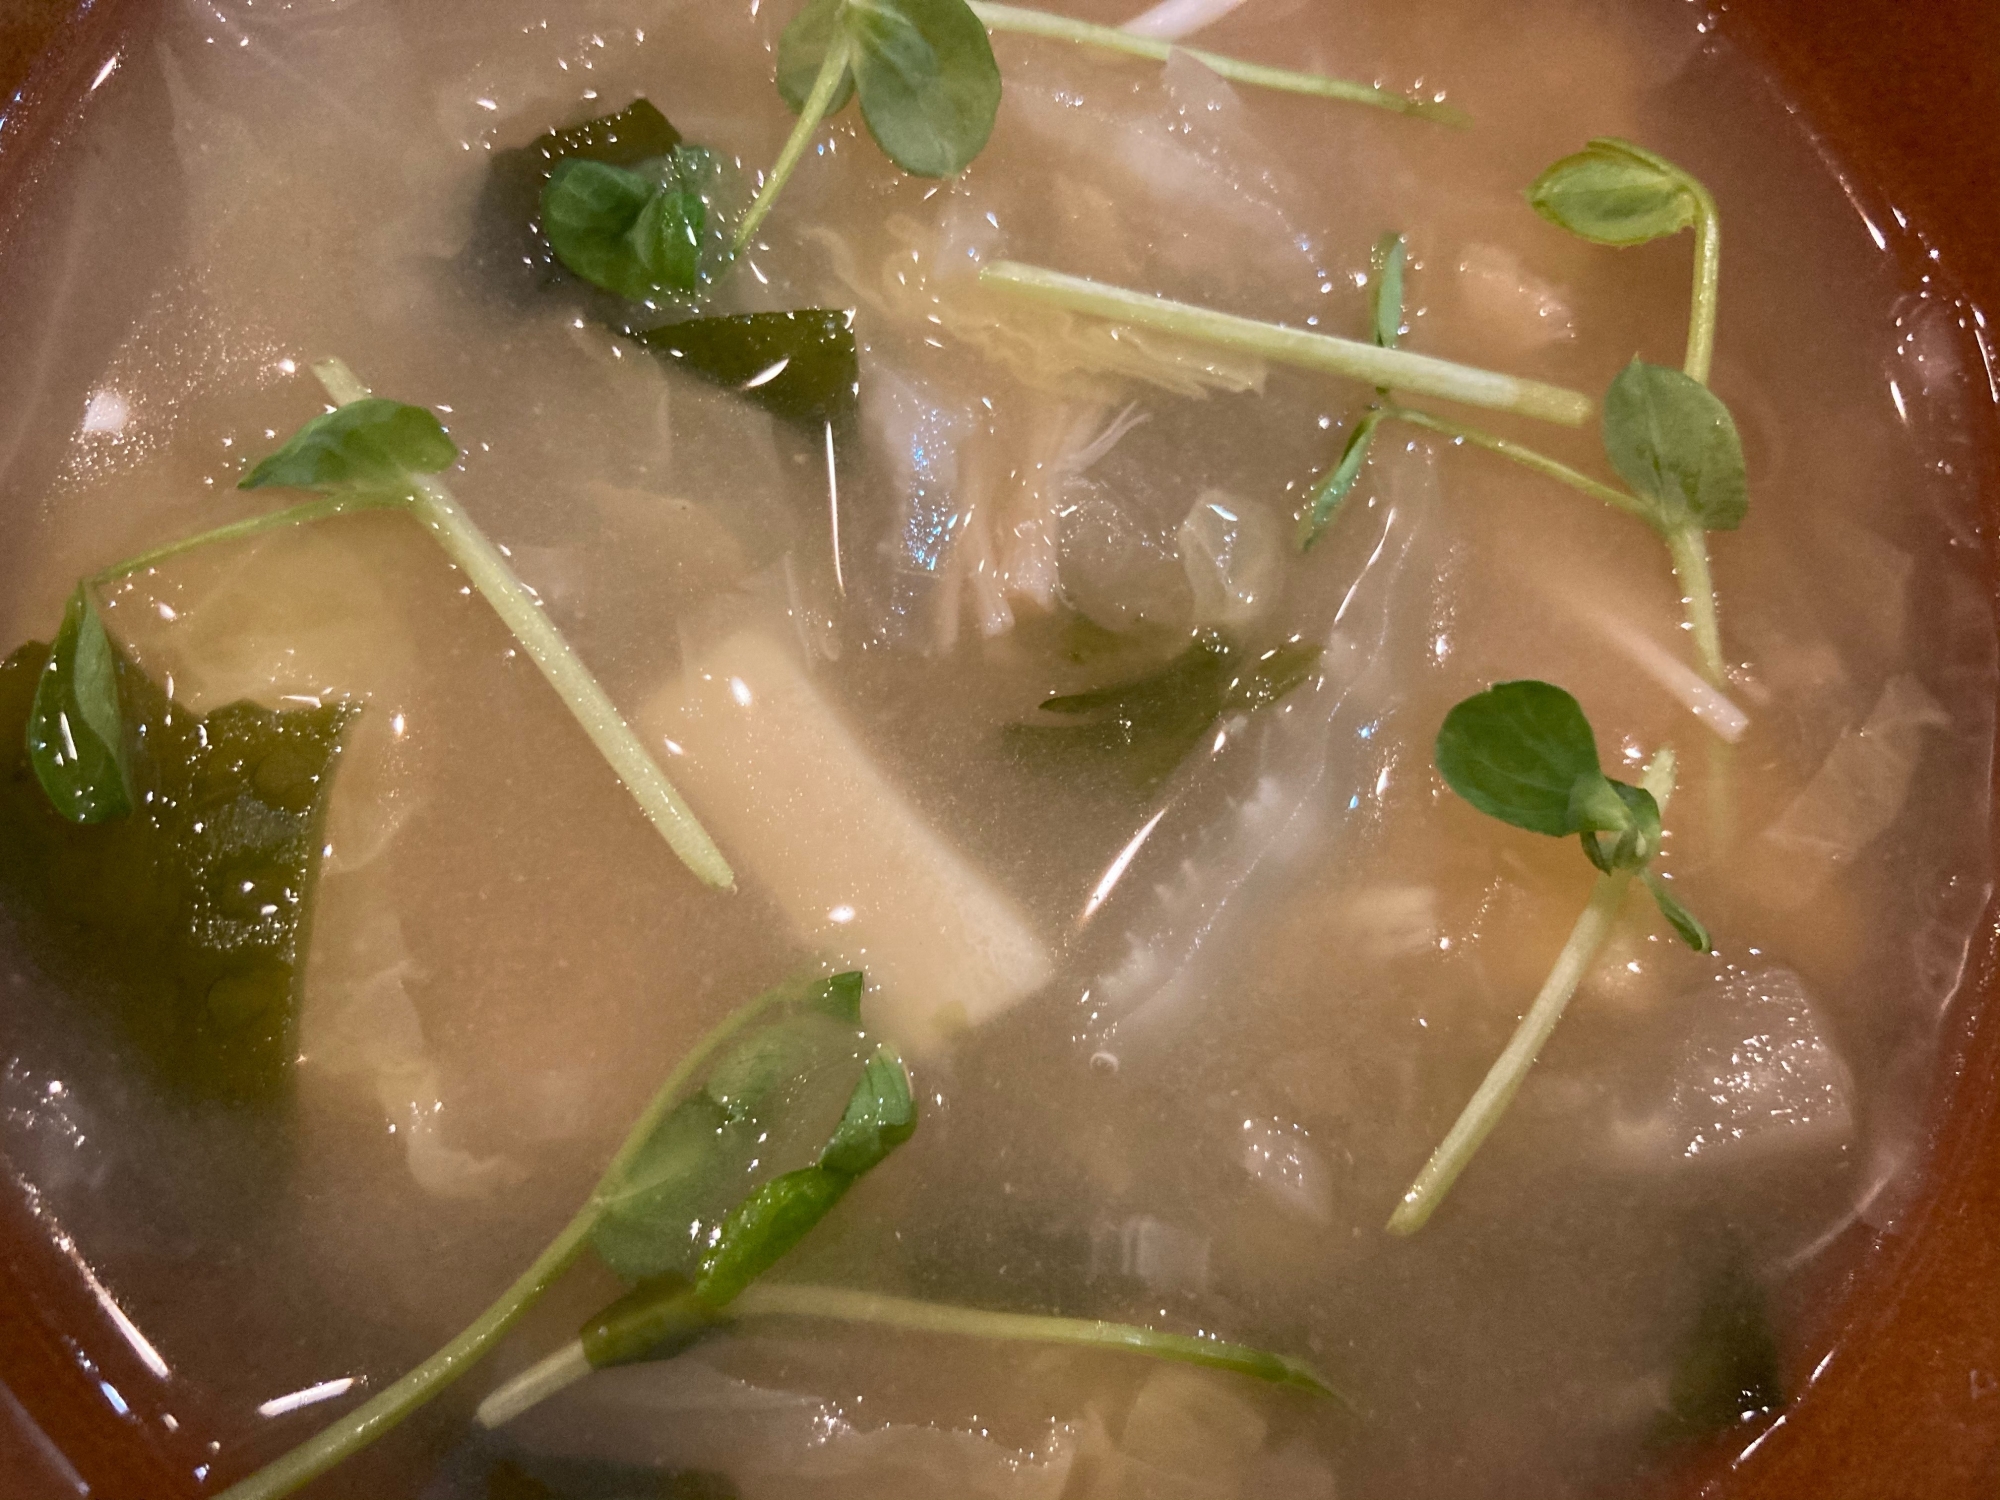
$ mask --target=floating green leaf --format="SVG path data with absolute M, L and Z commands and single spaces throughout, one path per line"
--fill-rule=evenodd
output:
M 1535 211 L 1551 222 L 1594 243 L 1611 246 L 1631 246 L 1680 232 L 1695 225 L 1701 203 L 1685 174 L 1664 159 L 1629 142 L 1605 137 L 1589 142 L 1584 150 L 1555 162 L 1529 187 L 1528 198 Z
M 1224 713 L 1255 711 L 1279 700 L 1311 676 L 1320 648 L 1292 640 L 1251 659 L 1219 631 L 1200 632 L 1186 650 L 1155 672 L 1085 692 L 1048 698 L 1039 707 L 1044 713 L 1081 721 L 1066 725 L 1014 724 L 1004 731 L 1009 748 L 1021 756 L 1095 760 L 1119 766 L 1133 786 L 1146 790 L 1166 778 Z
M 125 727 L 117 687 L 114 650 L 87 585 L 80 585 L 68 602 L 60 630 L 40 669 L 24 733 L 25 752 L 52 808 L 72 822 L 90 824 L 127 816 L 132 809 L 131 777 Z
M 777 59 L 776 84 L 787 107 L 795 114 L 803 112 L 830 49 L 845 42 L 845 0 L 812 0 L 794 19 L 781 36 Z M 845 69 L 821 116 L 828 119 L 839 112 L 853 95 L 854 79 L 851 66 Z
M 1603 405 L 1603 442 L 1610 461 L 1635 494 L 1653 508 L 1656 524 L 1664 533 L 1690 526 L 1706 530 L 1730 530 L 1740 526 L 1747 512 L 1748 496 L 1740 437 L 1727 407 L 1706 387 L 1680 371 L 1634 359 L 1612 382 Z
M 600 1186 L 592 1245 L 600 1257 L 625 1280 L 637 1281 L 696 1268 L 704 1238 L 742 1194 L 746 1177 L 769 1142 L 780 1118 L 793 1108 L 815 1075 L 852 1057 L 856 1033 L 851 1026 L 813 1006 L 800 1006 L 751 1031 L 718 1060 L 702 1090 L 677 1104 L 634 1151 L 614 1178 Z
M 1379 347 L 1391 349 L 1397 347 L 1404 315 L 1404 275 L 1407 258 L 1406 242 L 1400 233 L 1391 232 L 1380 239 L 1371 251 L 1373 339 Z
M 495 151 L 476 213 L 476 225 L 467 258 L 490 274 L 517 276 L 527 267 L 536 275 L 552 275 L 556 259 L 539 222 L 544 190 L 557 165 L 578 159 L 627 168 L 668 157 L 683 141 L 680 134 L 653 105 L 642 97 L 617 113 L 600 116 L 542 135 L 525 146 Z
M 1501 683 L 1456 705 L 1446 717 L 1435 742 L 1435 761 L 1453 791 L 1481 811 L 1512 825 L 1551 836 L 1579 835 L 1585 854 L 1601 873 L 1642 872 L 1661 910 L 1682 940 L 1702 952 L 1710 946 L 1707 930 L 1672 897 L 1646 867 L 1660 850 L 1661 808 L 1650 790 L 1606 778 L 1599 765 L 1594 733 L 1574 697 L 1552 684 L 1528 680 Z
M 821 1155 L 819 1165 L 852 1178 L 861 1176 L 880 1163 L 896 1147 L 908 1140 L 915 1128 L 917 1115 L 907 1073 L 895 1049 L 884 1043 L 868 1061 L 838 1126 Z
M 1706 927 L 1671 894 L 1658 874 L 1648 869 L 1644 874 L 1645 882 L 1661 913 L 1689 948 L 1697 952 L 1709 952 L 1712 948 L 1711 937 Z
M 664 157 L 629 168 L 584 158 L 565 160 L 553 169 L 542 195 L 541 225 L 556 256 L 573 274 L 629 300 L 648 302 L 697 291 L 704 277 L 704 254 L 712 265 L 722 259 L 722 235 L 709 233 L 712 211 L 721 208 L 720 166 L 705 148 L 681 145 Z
M 721 1309 L 792 1249 L 826 1216 L 858 1178 L 871 1170 L 915 1131 L 916 1109 L 905 1068 L 893 1048 L 883 1044 L 865 1066 L 840 1123 L 816 1163 L 767 1182 L 729 1213 L 702 1263 L 693 1293 L 706 1308 Z
M 670 1273 L 640 1283 L 587 1321 L 578 1336 L 587 1362 L 595 1369 L 625 1363 L 669 1358 L 690 1346 L 715 1325 L 714 1311 L 696 1295 L 695 1286 L 686 1276 Z
M 1435 741 L 1435 761 L 1453 791 L 1480 811 L 1523 829 L 1558 837 L 1579 832 L 1571 797 L 1580 779 L 1602 778 L 1593 731 L 1576 700 L 1557 686 L 1532 680 L 1501 683 L 1456 705 L 1446 717 Z
M 245 490 L 271 486 L 323 490 L 404 493 L 411 491 L 414 475 L 444 471 L 458 460 L 459 450 L 430 409 L 367 396 L 310 419 L 280 450 L 260 462 L 238 485 Z
M 1370 407 L 1356 422 L 1333 469 L 1316 486 L 1300 519 L 1298 543 L 1301 551 L 1309 550 L 1328 527 L 1353 489 L 1362 471 L 1376 431 L 1386 414 L 1380 407 Z
M 1356 422 L 1333 469 L 1316 485 L 1300 520 L 1298 541 L 1301 552 L 1309 550 L 1327 528 L 1354 487 L 1362 471 L 1374 437 L 1387 412 L 1380 404 L 1371 406 Z M 1371 334 L 1378 348 L 1395 349 L 1402 330 L 1407 249 L 1402 234 L 1393 232 L 1383 236 L 1371 250 Z M 1378 394 L 1386 398 L 1389 389 L 1378 386 Z
M 852 430 L 858 401 L 859 373 L 852 312 L 832 309 L 803 309 L 683 320 L 632 335 L 669 364 L 738 393 L 785 420 L 806 427 L 814 436 L 829 422 L 839 434 Z
M 101 996 L 129 1040 L 170 1090 L 187 1097 L 241 1104 L 280 1098 L 296 1053 L 295 1022 L 305 925 L 321 851 L 319 828 L 347 709 L 340 705 L 277 711 L 238 702 L 198 717 L 171 703 L 161 689 L 108 645 L 112 686 L 130 727 L 132 815 L 89 826 L 54 813 L 24 750 L 0 778 L 0 874 L 24 920 L 24 938 L 50 971 L 66 976 L 73 994 Z M 0 730 L 20 746 L 48 649 L 31 643 L 0 665 Z
M 847 72 L 822 118 L 841 108 L 850 93 L 858 93 L 864 121 L 883 151 L 904 171 L 923 177 L 949 177 L 961 172 L 983 148 L 991 132 L 1001 93 L 1001 79 L 985 27 L 962 0 L 816 0 L 790 25 L 781 43 L 778 78 L 781 92 L 794 111 L 802 110 L 831 48 L 845 47 Z

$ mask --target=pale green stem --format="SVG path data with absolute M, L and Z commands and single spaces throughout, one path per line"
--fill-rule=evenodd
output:
M 999 260 L 981 269 L 980 282 L 993 289 L 1131 326 L 1151 329 L 1192 342 L 1219 346 L 1301 368 L 1346 377 L 1362 383 L 1511 413 L 1569 426 L 1580 426 L 1595 410 L 1591 399 L 1579 392 L 1375 344 L 1250 319 L 1020 263 Z
M 1697 526 L 1690 525 L 1669 531 L 1665 535 L 1703 674 L 1718 691 L 1727 691 L 1727 678 L 1720 644 L 1718 612 L 1706 545 L 1706 532 Z
M 1035 9 L 971 0 L 970 8 L 989 30 L 1065 41 L 1117 53 L 1164 62 L 1174 50 L 1184 53 L 1230 81 L 1267 89 L 1357 103 L 1458 126 L 1469 123 L 1462 112 L 1441 102 L 1405 95 L 1376 86 L 1251 63 L 1158 38 L 1148 37 Z
M 1386 1225 L 1389 1233 L 1411 1235 L 1426 1223 L 1505 1112 L 1614 925 L 1635 873 L 1628 869 L 1600 876 L 1589 902 L 1575 924 L 1548 977 L 1498 1059 L 1402 1199 Z M 1663 748 L 1646 767 L 1641 784 L 1653 795 L 1663 816 L 1674 786 L 1675 762 L 1672 750 Z
M 734 254 L 741 256 L 811 142 L 841 84 L 849 64 L 849 43 L 844 29 L 838 28 L 792 131 L 735 235 Z
M 584 1204 L 529 1269 L 458 1336 L 389 1387 L 284 1456 L 223 1492 L 217 1500 L 279 1500 L 377 1440 L 475 1365 L 584 1251 L 601 1215 L 603 1200 L 683 1091 L 725 1042 L 785 997 L 785 990 L 771 990 L 735 1010 L 701 1039 L 660 1086 Z
M 279 1459 L 222 1492 L 218 1500 L 274 1500 L 290 1494 L 381 1437 L 448 1386 L 485 1355 L 587 1247 L 596 1212 L 593 1204 L 578 1213 L 526 1272 L 459 1335 L 424 1362 L 359 1407 Z
M 735 883 L 727 861 L 590 672 L 501 553 L 458 505 L 440 480 L 419 475 L 409 503 L 411 514 L 426 528 L 504 622 L 675 853 L 704 883 L 727 890 Z M 314 369 L 336 405 L 366 398 L 368 390 L 340 360 L 328 360 Z
M 1712 366 L 1719 291 L 1720 259 L 1720 222 L 1718 209 L 1704 185 L 1682 174 L 1697 203 L 1695 229 L 1696 243 L 1688 338 L 1683 372 L 1705 386 Z
M 1442 435 L 1446 438 L 1492 452 L 1651 524 L 1651 514 L 1635 497 L 1517 442 L 1436 417 L 1420 410 L 1393 405 L 1383 408 L 1385 417 Z
M 719 1323 L 750 1317 L 794 1317 L 867 1324 L 906 1331 L 985 1340 L 1056 1344 L 1114 1351 L 1217 1369 L 1337 1399 L 1352 1407 L 1352 1402 L 1302 1362 L 1251 1347 L 1215 1339 L 1163 1333 L 1142 1326 L 1087 1319 L 996 1312 L 826 1286 L 758 1282 L 738 1294 Z M 572 1341 L 510 1380 L 480 1403 L 478 1421 L 489 1429 L 503 1424 L 584 1377 L 591 1368 L 580 1341 Z
M 150 568 L 171 558 L 211 544 L 242 540 L 268 532 L 311 523 L 360 510 L 398 507 L 406 502 L 401 495 L 368 496 L 340 495 L 302 503 L 285 509 L 233 523 L 156 547 L 104 569 L 86 581 L 94 585 L 102 585 Z
M 1694 640 L 1701 674 L 1716 691 L 1727 694 L 1727 681 L 1721 654 L 1717 608 L 1703 532 L 1698 526 L 1660 532 L 1667 545 L 1681 591 L 1685 617 Z M 1628 493 L 1599 481 L 1522 444 L 1441 419 L 1420 410 L 1389 405 L 1383 415 L 1499 455 L 1658 527 L 1649 511 Z
M 996 1312 L 832 1287 L 760 1282 L 744 1290 L 730 1306 L 730 1317 L 787 1316 L 873 1324 L 904 1330 L 989 1340 L 1037 1342 L 1121 1351 L 1228 1371 L 1346 1401 L 1345 1397 L 1303 1363 L 1284 1356 L 1216 1339 L 1170 1334 L 1135 1325 L 1088 1319 Z

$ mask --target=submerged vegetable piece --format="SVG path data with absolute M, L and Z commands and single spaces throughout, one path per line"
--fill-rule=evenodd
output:
M 1762 1289 L 1742 1264 L 1732 1261 L 1712 1279 L 1695 1323 L 1670 1378 L 1667 1409 L 1655 1424 L 1653 1440 L 1664 1443 L 1700 1439 L 1778 1410 L 1785 1400 L 1779 1353 Z
M 1201 631 L 1186 650 L 1153 673 L 1086 692 L 1051 697 L 1038 706 L 1045 713 L 1081 721 L 1069 725 L 1015 724 L 1003 731 L 1010 748 L 1023 756 L 1083 757 L 1117 765 L 1133 787 L 1150 790 L 1175 769 L 1218 718 L 1231 713 L 1253 711 L 1278 701 L 1310 677 L 1321 650 L 1293 639 L 1250 660 L 1224 633 Z
M 27 756 L 52 808 L 74 823 L 91 824 L 126 816 L 131 810 L 131 773 L 115 669 L 116 656 L 87 584 L 81 584 L 68 602 L 60 630 L 36 681 L 24 739 Z
M 106 642 L 108 688 L 120 707 L 134 799 L 131 815 L 91 825 L 69 821 L 50 808 L 25 749 L 17 752 L 0 784 L 0 871 L 18 893 L 31 941 L 78 994 L 100 995 L 167 1088 L 186 1097 L 235 1103 L 266 1103 L 283 1095 L 293 1059 L 304 928 L 320 857 L 319 829 L 343 727 L 353 711 L 341 704 L 278 711 L 235 702 L 199 718 L 173 705 L 161 689 Z M 0 665 L 0 736 L 20 747 L 47 647 L 30 643 Z
M 782 419 L 808 429 L 815 437 L 826 423 L 843 435 L 854 428 L 860 378 L 851 311 L 810 308 L 683 320 L 632 335 L 673 367 L 686 369 L 707 381 L 739 393 Z

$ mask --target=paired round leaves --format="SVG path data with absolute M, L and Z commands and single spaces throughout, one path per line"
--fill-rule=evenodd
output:
M 37 778 L 54 809 L 72 823 L 93 824 L 127 816 L 133 809 L 129 755 L 115 669 L 116 655 L 86 583 L 70 597 L 59 632 L 37 681 L 26 728 L 26 749 Z
M 789 25 L 780 42 L 777 86 L 793 111 L 802 111 L 829 56 L 843 55 L 846 71 L 825 114 L 830 116 L 858 93 L 863 117 L 880 148 L 904 171 L 922 177 L 952 177 L 965 169 L 984 147 L 992 129 L 1001 95 L 1001 79 L 985 27 L 963 0 L 815 0 Z
M 1660 848 L 1661 822 L 1658 804 L 1649 791 L 1604 776 L 1591 726 L 1573 695 L 1549 683 L 1526 680 L 1501 683 L 1456 705 L 1446 717 L 1435 742 L 1436 765 L 1456 794 L 1484 813 L 1525 830 L 1556 837 L 1578 835 L 1588 859 L 1603 873 L 1641 872 L 1663 913 L 1688 946 L 1704 952 L 1710 946 L 1707 933 L 1646 867 Z
M 460 452 L 431 410 L 371 396 L 312 418 L 277 452 L 264 459 L 238 484 L 243 490 L 273 486 L 327 491 L 346 490 L 375 494 L 408 494 L 415 475 L 443 471 L 456 462 Z
M 1636 497 L 1649 507 L 1653 524 L 1664 533 L 1683 529 L 1732 530 L 1742 525 L 1748 506 L 1746 473 L 1740 437 L 1728 408 L 1704 385 L 1679 370 L 1634 360 L 1614 379 L 1605 396 L 1601 433 L 1608 458 Z
M 630 167 L 574 155 L 556 164 L 549 177 L 541 199 L 541 225 L 553 252 L 565 267 L 586 281 L 633 301 L 649 301 L 671 292 L 692 293 L 700 286 L 710 215 L 720 171 L 713 154 L 702 148 L 679 144 L 665 156 Z
M 1700 193 L 1685 173 L 1663 158 L 1629 142 L 1611 137 L 1589 141 L 1584 150 L 1555 162 L 1529 187 L 1528 198 L 1536 212 L 1561 228 L 1600 245 L 1626 247 L 1674 234 L 1695 226 L 1701 209 Z

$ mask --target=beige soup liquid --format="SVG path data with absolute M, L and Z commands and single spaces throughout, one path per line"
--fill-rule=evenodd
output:
M 170 8 L 122 53 L 29 200 L 0 280 L 0 617 L 7 645 L 50 637 L 75 579 L 125 555 L 280 503 L 234 483 L 325 403 L 308 366 L 336 354 L 380 393 L 437 410 L 464 455 L 447 479 L 694 803 L 739 873 L 733 895 L 703 889 L 673 857 L 480 597 L 406 517 L 370 514 L 193 553 L 103 590 L 110 632 L 182 705 L 359 703 L 329 808 L 290 1103 L 275 1115 L 185 1106 L 155 1089 L 81 990 L 37 965 L 0 912 L 0 1150 L 158 1359 L 150 1390 L 118 1394 L 206 1487 L 244 1476 L 418 1362 L 482 1309 L 567 1219 L 672 1063 L 735 1004 L 798 969 L 867 968 L 870 1015 L 909 1058 L 922 1125 L 774 1274 L 790 1280 L 1220 1336 L 1307 1360 L 1354 1406 L 1133 1356 L 755 1319 L 675 1360 L 597 1374 L 494 1435 L 470 1435 L 477 1398 L 570 1335 L 618 1286 L 586 1262 L 484 1366 L 311 1495 L 1409 1499 L 1625 1494 L 1690 1451 L 1662 1426 L 1719 1281 L 1755 1288 L 1793 1395 L 1834 1337 L 1811 1272 L 1905 1209 L 1944 1007 L 1986 898 L 1996 648 L 1969 450 L 1990 381 L 1967 313 L 1929 282 L 1916 232 L 1842 181 L 1766 78 L 1682 0 L 1367 3 L 1249 0 L 1199 34 L 1213 50 L 1446 96 L 1472 128 L 1229 86 L 1183 55 L 1162 65 L 1001 36 L 1005 96 L 989 149 L 955 182 L 903 177 L 847 110 L 822 134 L 713 310 L 854 309 L 861 417 L 829 483 L 825 445 L 613 336 L 577 296 L 493 250 L 479 200 L 492 153 L 643 96 L 752 183 L 792 123 L 770 80 L 784 0 L 219 0 Z M 1665 551 L 1633 520 L 1489 455 L 1390 427 L 1327 539 L 1301 557 L 1292 518 L 1372 394 L 1363 386 L 1219 355 L 1135 373 L 1088 319 L 1029 321 L 969 284 L 979 264 L 1006 257 L 1320 331 L 1363 336 L 1370 246 L 1392 229 L 1410 245 L 1406 348 L 1598 393 L 1632 355 L 1679 364 L 1690 240 L 1597 249 L 1535 217 L 1521 191 L 1547 163 L 1604 134 L 1640 140 L 1706 181 L 1725 230 L 1715 383 L 1744 434 L 1750 517 L 1711 540 L 1737 742 L 1688 711 L 1690 644 Z M 1583 702 L 1613 776 L 1671 743 L 1682 766 L 1661 866 L 1716 939 L 1696 955 L 1636 895 L 1511 1109 L 1424 1232 L 1396 1239 L 1382 1225 L 1532 999 L 1595 879 L 1572 844 L 1502 827 L 1449 793 L 1430 757 L 1446 709 L 1496 680 L 1555 681 Z M 1131 666 L 1076 642 L 1183 632 L 1221 609 L 1261 646 L 1295 636 L 1323 648 L 1312 677 L 1275 707 L 1227 718 L 1151 790 L 1010 755 L 1001 729 Z M 1595 433 L 1493 417 L 1508 434 L 1603 474 Z M 1236 571 L 1189 566 L 1220 535 Z

